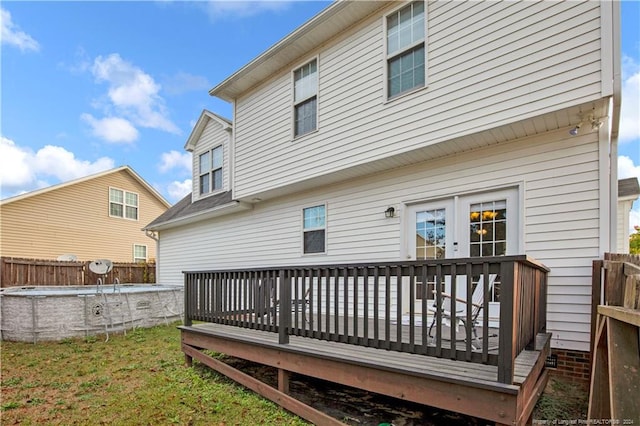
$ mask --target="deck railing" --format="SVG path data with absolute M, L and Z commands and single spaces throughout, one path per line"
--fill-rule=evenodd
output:
M 497 382 L 512 383 L 515 358 L 521 351 L 534 345 L 537 333 L 544 332 L 546 327 L 546 277 L 548 269 L 526 256 L 454 259 L 358 264 L 299 266 L 235 270 L 197 271 L 185 272 L 185 325 L 190 326 L 195 321 L 214 323 L 262 330 L 279 334 L 279 343 L 288 344 L 291 335 L 377 348 L 498 366 Z M 499 305 L 499 317 L 491 318 L 489 313 Z M 483 295 L 478 302 L 476 289 L 479 285 Z

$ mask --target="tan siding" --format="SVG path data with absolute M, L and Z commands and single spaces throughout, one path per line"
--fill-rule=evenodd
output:
M 596 133 L 571 138 L 564 131 L 550 134 L 502 144 L 476 151 L 444 158 L 256 204 L 254 210 L 161 232 L 161 249 L 160 282 L 174 284 L 182 283 L 181 271 L 191 269 L 380 261 L 406 259 L 406 247 L 404 205 L 410 203 L 518 184 L 522 184 L 524 204 L 520 206 L 524 230 L 523 252 L 550 265 L 549 313 L 562 313 L 570 304 L 576 325 L 554 320 L 550 322 L 550 331 L 554 333 L 554 346 L 585 350 L 589 336 L 591 261 L 599 256 L 598 183 L 598 146 Z M 301 208 L 327 202 L 328 222 L 327 234 L 328 254 L 319 256 L 302 256 L 301 251 Z M 383 212 L 391 204 L 398 209 L 398 218 L 386 219 Z
M 417 149 L 456 137 L 596 99 L 601 97 L 601 65 L 599 4 L 595 2 L 433 2 L 428 2 L 428 88 L 389 102 L 384 101 L 382 16 L 374 16 L 308 57 L 319 54 L 319 131 L 291 141 L 291 87 L 290 69 L 285 70 L 237 101 L 236 120 L 236 196 L 242 198 L 270 189 L 392 155 Z
M 75 254 L 79 260 L 89 260 L 103 258 L 125 262 L 133 261 L 133 244 L 147 245 L 147 254 L 150 259 L 156 258 L 156 244 L 141 229 L 166 210 L 165 206 L 125 170 L 73 184 L 2 205 L 1 242 L 1 255 L 31 258 L 56 259 L 59 255 L 70 253 Z M 138 220 L 109 217 L 109 186 L 138 194 L 139 200 Z

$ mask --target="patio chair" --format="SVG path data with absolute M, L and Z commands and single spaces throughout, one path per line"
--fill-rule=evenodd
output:
M 433 319 L 429 327 L 428 336 L 432 338 L 432 330 L 437 320 L 437 314 L 440 310 L 442 321 L 451 328 L 453 333 L 453 327 L 457 328 L 460 323 L 464 328 L 466 337 L 466 330 L 471 327 L 472 333 L 472 342 L 477 342 L 480 340 L 477 332 L 477 328 L 480 324 L 478 319 L 484 305 L 484 287 L 483 276 L 481 275 L 472 294 L 471 322 L 467 323 L 467 299 L 456 297 L 455 302 L 450 294 L 442 291 L 442 303 L 439 308 L 435 300 L 434 304 L 428 308 L 433 314 Z M 487 293 L 490 294 L 495 282 L 497 274 L 489 274 L 489 279 Z M 457 276 L 457 287 L 466 286 L 466 276 Z M 456 318 L 456 324 L 451 324 L 452 314 L 452 308 L 455 308 Z M 472 343 L 472 349 L 477 351 L 477 347 Z M 482 337 L 495 337 L 495 335 Z M 434 295 L 437 291 L 433 291 Z
M 273 280 L 265 280 L 264 283 L 258 286 L 257 295 L 256 313 L 261 316 L 265 317 L 270 314 L 275 317 L 280 309 L 280 301 L 277 295 L 277 289 Z M 301 299 L 291 299 L 291 312 L 301 311 L 303 308 L 308 314 L 309 310 L 309 295 L 311 288 L 308 287 Z M 306 318 L 306 322 L 310 322 L 307 314 Z

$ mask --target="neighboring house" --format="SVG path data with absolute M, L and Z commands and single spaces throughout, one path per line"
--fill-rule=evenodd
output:
M 640 196 L 640 185 L 637 178 L 633 177 L 629 178 L 618 180 L 618 201 L 617 234 L 617 253 L 629 253 L 629 234 L 630 236 L 629 227 L 629 214 L 632 209 L 634 203 Z
M 156 241 L 148 236 L 142 228 L 147 223 L 167 210 L 171 206 L 163 197 L 127 165 L 10 198 L 0 201 L 0 255 L 5 256 L 44 259 L 55 259 L 65 255 L 75 255 L 78 260 L 108 259 L 118 262 L 152 261 L 156 259 Z
M 527 254 L 549 267 L 547 325 L 555 349 L 589 351 L 592 261 L 616 249 L 617 170 L 609 155 L 616 151 L 620 100 L 619 4 L 605 1 L 561 2 L 354 2 L 338 1 L 212 89 L 209 94 L 233 103 L 233 122 L 204 110 L 185 146 L 193 155 L 193 192 L 146 227 L 159 235 L 159 283 L 181 284 L 184 270 L 196 270 L 410 260 L 437 253 L 446 258 Z M 498 304 L 499 290 L 490 302 Z

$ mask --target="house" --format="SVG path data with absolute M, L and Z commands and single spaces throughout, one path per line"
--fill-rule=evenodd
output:
M 254 318 L 239 317 L 255 308 L 262 287 L 274 280 L 279 291 L 299 295 L 300 289 L 286 284 L 306 281 L 314 299 L 309 301 L 318 318 L 315 325 L 291 325 L 283 304 L 276 319 L 293 334 L 373 346 L 379 338 L 359 334 L 363 323 L 333 324 L 329 317 L 355 318 L 367 314 L 415 325 L 427 319 L 426 306 L 448 289 L 464 299 L 489 271 L 465 272 L 484 259 L 493 259 L 499 279 L 488 291 L 487 321 L 500 327 L 499 335 L 509 341 L 511 315 L 522 315 L 534 305 L 535 328 L 543 342 L 548 331 L 553 352 L 589 357 L 592 261 L 616 249 L 617 169 L 609 154 L 616 151 L 620 100 L 619 4 L 608 2 L 457 2 L 420 0 L 411 2 L 336 2 L 213 88 L 210 94 L 233 104 L 232 122 L 204 110 L 185 146 L 193 155 L 193 192 L 146 227 L 159 235 L 159 282 L 174 284 L 184 282 L 193 299 L 183 331 L 183 348 L 188 358 L 201 357 L 194 348 L 205 347 L 251 358 L 251 353 L 231 345 L 218 327 L 207 333 L 191 326 L 190 319 L 260 330 L 266 329 Z M 528 370 L 534 378 L 514 391 L 518 401 L 498 412 L 471 413 L 501 423 L 525 423 L 544 376 L 540 362 L 541 351 Z M 518 363 L 520 349 L 539 347 L 532 334 L 526 344 L 501 357 L 502 385 L 516 385 L 512 367 Z M 343 380 L 321 365 L 305 371 L 276 351 L 285 389 L 288 369 L 337 381 Z M 431 406 L 472 410 L 451 395 L 433 395 L 434 383 L 422 389 Z M 421 397 L 359 381 L 361 376 L 350 384 L 417 401 Z M 377 306 L 378 278 L 391 286 L 385 302 Z M 466 289 L 450 284 L 462 275 L 475 277 Z M 398 326 L 397 348 L 411 352 L 415 341 L 406 346 Z M 279 325 L 280 342 L 290 342 L 286 328 Z M 319 361 L 300 348 L 305 363 Z M 466 357 L 452 345 L 450 358 Z M 325 290 L 340 280 L 345 289 Z M 341 361 L 356 363 L 352 352 Z M 383 374 L 378 370 L 365 370 L 363 375 Z M 414 272 L 426 267 L 423 280 Z M 419 350 L 431 355 L 430 344 Z M 537 295 L 523 296 L 534 287 Z M 257 362 L 269 363 L 266 355 Z
M 23 194 L 0 201 L 0 214 L 2 219 L 0 226 L 0 256 L 42 259 L 55 259 L 73 256 L 82 262 L 97 259 L 109 259 L 115 262 L 153 261 L 156 257 L 156 242 L 142 230 L 144 225 L 167 210 L 170 204 L 129 166 L 124 166 Z
M 632 178 L 620 179 L 618 182 L 618 197 L 617 240 L 617 253 L 629 253 L 629 213 L 631 210 L 635 201 L 640 197 L 640 186 L 636 177 L 630 177 Z

